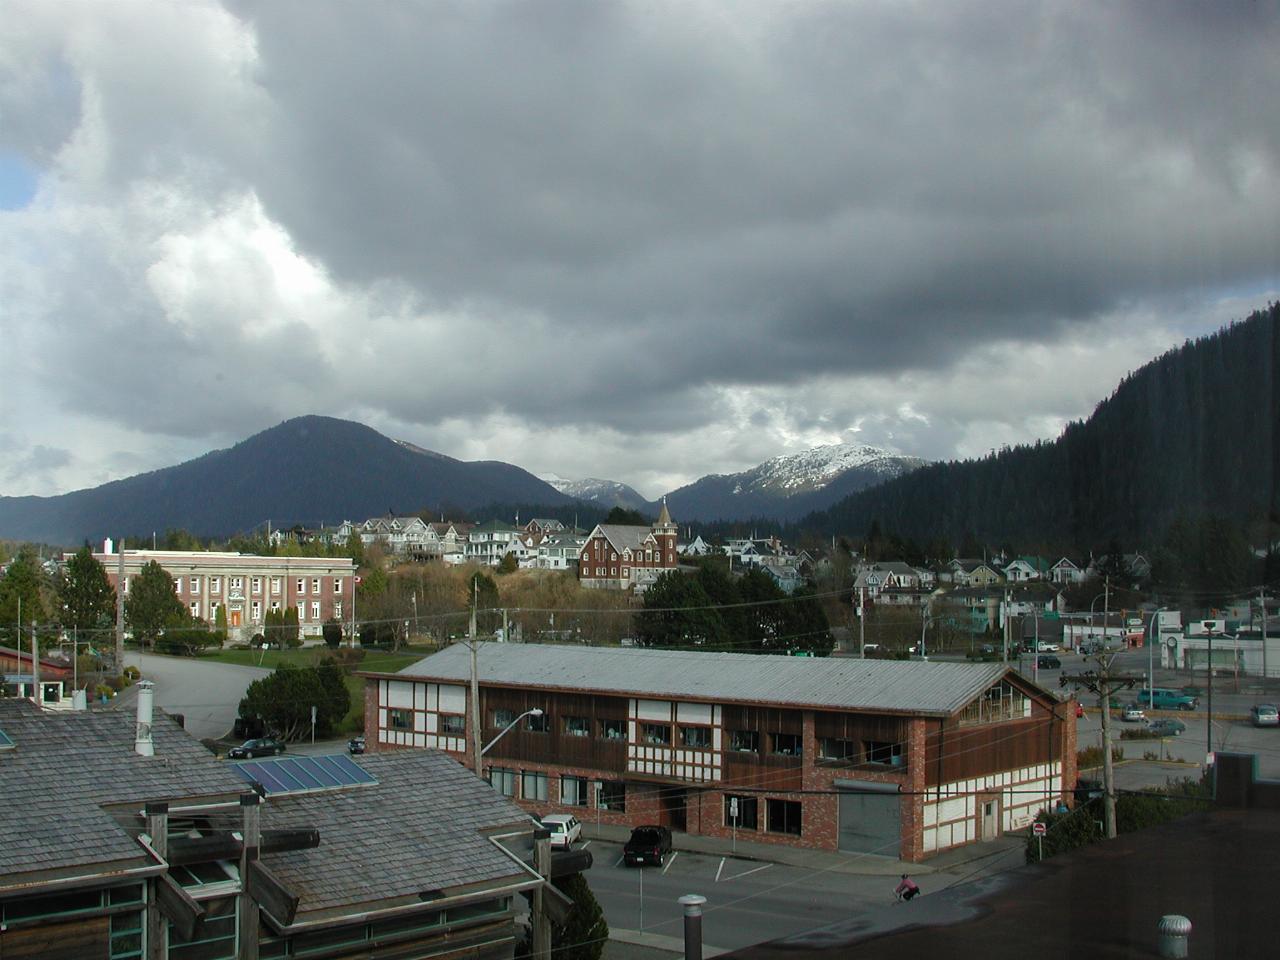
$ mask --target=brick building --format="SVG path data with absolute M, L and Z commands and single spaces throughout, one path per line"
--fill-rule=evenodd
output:
M 563 646 L 484 644 L 478 654 L 482 743 L 487 743 L 528 710 L 539 709 L 491 746 L 484 758 L 484 774 L 498 790 L 537 812 L 575 812 L 581 818 L 625 825 L 659 822 L 693 834 L 745 837 L 815 848 L 879 854 L 913 861 L 1024 826 L 1041 808 L 1069 798 L 1075 775 L 1075 710 L 1001 664 L 930 663 Z M 437 746 L 470 766 L 469 651 L 459 643 L 394 674 L 367 674 L 365 728 L 370 749 Z
M 154 560 L 173 577 L 177 596 L 193 616 L 214 624 L 219 607 L 224 607 L 230 640 L 243 642 L 262 629 L 266 611 L 297 607 L 302 636 L 320 636 L 324 622 L 332 618 L 346 623 L 353 617 L 354 563 L 350 558 L 267 557 L 228 552 L 123 550 L 125 593 L 127 597 L 130 581 L 149 562 Z M 121 558 L 119 552 L 111 552 L 109 541 L 106 551 L 93 554 L 104 565 L 112 586 L 116 587 Z
M 679 555 L 677 545 L 678 528 L 672 520 L 664 499 L 658 519 L 651 527 L 629 525 L 599 524 L 593 529 L 579 552 L 578 573 L 583 586 L 625 590 L 634 588 L 640 593 L 662 574 L 677 567 Z

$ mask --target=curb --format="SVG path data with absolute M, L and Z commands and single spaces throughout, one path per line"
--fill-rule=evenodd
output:
M 670 952 L 683 957 L 685 953 L 684 938 L 610 927 L 609 940 Z M 702 957 L 711 958 L 730 952 L 728 949 L 711 946 L 704 943 L 702 947 Z

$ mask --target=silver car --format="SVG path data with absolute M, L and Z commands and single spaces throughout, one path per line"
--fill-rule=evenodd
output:
M 1254 727 L 1275 727 L 1280 726 L 1280 711 L 1275 704 L 1256 704 L 1251 709 L 1251 720 Z

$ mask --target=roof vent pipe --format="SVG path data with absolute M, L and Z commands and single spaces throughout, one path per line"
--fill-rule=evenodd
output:
M 1179 915 L 1164 915 L 1158 923 L 1158 953 L 1161 958 L 1188 958 L 1189 935 L 1193 926 L 1187 917 Z
M 154 756 L 154 745 L 152 737 L 153 713 L 153 682 L 146 680 L 141 680 L 137 685 L 138 689 L 137 700 L 137 722 L 135 746 L 135 752 L 141 756 Z

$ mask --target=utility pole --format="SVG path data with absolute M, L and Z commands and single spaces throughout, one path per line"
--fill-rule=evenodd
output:
M 1005 602 L 1003 614 L 1003 645 L 1002 658 L 1005 663 L 1009 658 L 1009 653 L 1011 629 L 1011 616 L 1010 614 L 1011 592 L 1006 588 Z
M 864 660 L 866 656 L 865 649 L 865 586 L 859 586 L 858 612 L 860 645 L 860 655 Z
M 469 630 L 470 664 L 470 708 L 473 739 L 473 753 L 474 773 L 483 780 L 478 676 L 476 622 L 476 606 L 478 595 L 478 582 L 473 578 L 473 599 L 471 611 Z
M 1130 688 L 1142 680 L 1140 676 L 1111 672 L 1116 654 L 1098 653 L 1099 669 L 1083 671 L 1075 675 L 1061 674 L 1060 685 L 1087 689 L 1099 695 L 1102 730 L 1105 830 L 1107 838 L 1114 839 L 1116 835 L 1115 786 L 1111 733 L 1110 702 L 1111 694 L 1120 689 Z
M 1262 629 L 1262 671 L 1264 683 L 1269 678 L 1267 654 L 1267 614 L 1265 596 L 1265 588 L 1260 587 L 1259 592 L 1259 599 L 1261 611 Z
M 116 587 L 117 607 L 115 647 L 116 674 L 123 674 L 124 643 L 124 600 L 126 583 L 124 568 L 124 548 L 122 539 L 117 539 L 116 545 L 117 555 L 117 582 Z

